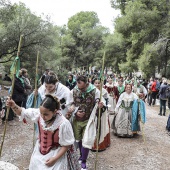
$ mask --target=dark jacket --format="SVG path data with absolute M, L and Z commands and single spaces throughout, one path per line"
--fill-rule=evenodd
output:
M 0 112 L 2 109 L 2 101 L 0 97 Z
M 160 88 L 159 92 L 160 96 L 159 95 L 160 99 L 165 100 L 167 100 L 166 94 L 166 90 L 168 86 L 168 85 L 162 83 L 160 87 Z
M 18 78 L 16 76 L 15 80 L 13 92 L 12 99 L 16 102 L 21 102 L 26 101 L 26 96 L 23 82 Z
M 6 74 L 3 80 L 6 81 L 10 81 L 11 83 L 11 78 L 8 76 Z
M 66 82 L 66 87 L 68 87 L 71 91 L 76 85 L 76 80 L 73 79 L 71 83 L 68 79 Z

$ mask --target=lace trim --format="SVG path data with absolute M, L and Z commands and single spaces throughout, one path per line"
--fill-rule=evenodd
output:
M 52 131 L 52 132 L 56 130 L 57 128 L 58 130 L 58 127 L 62 124 L 64 120 L 62 115 L 60 114 L 61 113 L 57 114 L 56 118 L 52 125 L 48 127 L 46 127 L 46 125 L 44 121 L 40 115 L 40 124 L 42 125 L 42 129 L 46 131 Z

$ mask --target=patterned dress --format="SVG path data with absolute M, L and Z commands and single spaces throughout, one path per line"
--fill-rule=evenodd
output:
M 138 96 L 134 93 L 132 92 L 129 94 L 125 92 L 124 93 L 123 92 L 119 98 L 118 102 L 115 109 L 116 114 L 115 115 L 112 124 L 113 131 L 115 135 L 125 137 L 132 137 L 133 135 L 133 133 L 131 129 L 132 117 L 132 111 L 133 101 L 136 99 L 138 99 Z

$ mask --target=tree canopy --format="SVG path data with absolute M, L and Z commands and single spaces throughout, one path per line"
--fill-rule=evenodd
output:
M 101 56 L 100 50 L 104 47 L 104 42 L 103 37 L 107 35 L 108 34 L 108 30 L 100 25 L 100 23 L 97 14 L 94 12 L 80 12 L 70 18 L 68 22 L 68 29 L 66 33 L 63 38 L 62 44 L 63 52 L 63 57 L 67 58 L 69 62 L 70 61 L 74 61 L 72 67 L 86 66 L 87 68 L 90 64 L 94 64 L 95 60 L 96 57 Z
M 169 15 L 170 7 L 170 0 L 134 0 L 110 0 L 112 7 L 121 11 L 121 15 L 116 18 L 114 22 L 114 32 L 110 33 L 108 29 L 102 26 L 96 12 L 90 11 L 82 11 L 70 17 L 67 24 L 60 27 L 51 23 L 49 16 L 45 19 L 32 13 L 23 3 L 13 4 L 6 0 L 0 0 L 0 63 L 8 70 L 17 52 L 20 35 L 24 36 L 20 55 L 22 67 L 28 68 L 32 75 L 34 74 L 37 51 L 40 51 L 40 61 L 39 68 L 42 73 L 46 66 L 47 67 L 55 71 L 58 75 L 62 75 L 69 71 L 73 70 L 79 67 L 101 66 L 101 59 L 105 50 L 106 54 L 106 59 L 105 66 L 109 67 L 111 66 L 115 72 L 131 73 L 140 70 L 144 72 L 146 77 L 154 75 L 156 70 L 164 75 L 170 75 L 170 29 L 170 19 Z
M 120 0 L 111 0 L 111 3 L 114 8 L 118 8 L 122 11 L 122 15 L 116 19 L 115 24 L 115 28 L 116 32 L 120 34 L 120 38 L 124 41 L 126 45 L 121 47 L 123 47 L 122 53 L 126 48 L 125 62 L 119 62 L 119 69 L 124 72 L 131 72 L 136 71 L 140 69 L 147 75 L 151 74 L 150 68 L 156 69 L 154 68 L 161 68 L 166 67 L 167 62 L 170 58 L 169 53 L 165 53 L 167 41 L 160 41 L 160 38 L 166 39 L 170 36 L 169 31 L 169 14 L 170 2 L 165 0 L 160 1 L 154 0 L 153 1 L 147 0 L 137 0 L 133 1 L 129 0 L 124 1 Z M 164 49 L 164 53 L 160 52 L 159 48 Z M 148 63 L 143 66 L 145 60 L 146 61 L 150 62 Z M 152 60 L 147 59 L 152 56 Z M 158 59 L 162 60 L 160 63 Z M 158 45 L 153 45 L 156 43 Z

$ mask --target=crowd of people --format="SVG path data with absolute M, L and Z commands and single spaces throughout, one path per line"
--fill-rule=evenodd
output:
M 160 82 L 156 79 L 151 78 L 149 82 L 135 77 L 132 78 L 113 75 L 105 75 L 101 77 L 97 74 L 90 75 L 80 74 L 69 74 L 65 84 L 62 84 L 58 79 L 56 74 L 49 69 L 46 69 L 40 81 L 41 83 L 39 88 L 33 90 L 28 78 L 27 69 L 21 69 L 19 76 L 16 77 L 12 99 L 8 98 L 6 105 L 11 108 L 10 110 L 11 115 L 10 121 L 16 115 L 20 116 L 20 120 L 25 120 L 30 119 L 36 124 L 38 131 L 38 136 L 34 150 L 30 162 L 29 170 L 37 170 L 41 169 L 54 170 L 86 170 L 87 166 L 86 162 L 88 157 L 89 151 L 104 151 L 109 147 L 111 142 L 110 137 L 110 128 L 112 128 L 114 135 L 121 137 L 134 137 L 140 130 L 140 121 L 145 124 L 146 118 L 145 102 L 150 106 L 154 106 L 159 94 L 160 100 L 160 111 L 159 115 L 166 115 L 166 102 L 168 98 L 166 92 L 168 88 L 167 79 L 164 78 L 162 82 Z M 109 114 L 114 116 L 112 123 L 109 119 Z M 34 103 L 35 95 L 37 100 L 36 107 Z M 79 156 L 77 156 L 76 150 L 79 150 Z M 99 132 L 99 138 L 97 141 L 97 138 Z

